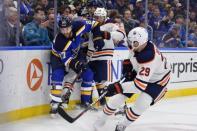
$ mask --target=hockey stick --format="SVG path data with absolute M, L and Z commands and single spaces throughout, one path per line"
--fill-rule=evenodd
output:
M 61 116 L 66 120 L 71 123 L 72 123 L 78 119 L 79 118 L 90 109 L 93 107 L 91 106 L 93 106 L 101 99 L 107 94 L 107 91 L 105 91 L 96 101 L 89 105 L 87 105 L 89 106 L 85 109 L 75 117 L 74 118 L 68 115 L 65 111 L 60 105 L 58 108 L 58 112 L 60 115 Z
M 72 117 L 67 114 L 67 112 L 65 112 L 65 111 L 60 105 L 58 108 L 58 110 L 57 110 L 60 115 L 61 116 L 66 120 L 71 123 L 72 123 L 78 119 L 79 118 L 90 109 L 98 102 L 104 97 L 105 97 L 105 95 L 109 92 L 107 91 L 108 90 L 104 91 L 102 95 L 94 102 L 92 104 L 88 105 L 89 106 L 85 109 L 75 117 Z M 124 76 L 126 75 L 123 75 L 119 81 L 116 81 L 121 83 L 125 80 Z

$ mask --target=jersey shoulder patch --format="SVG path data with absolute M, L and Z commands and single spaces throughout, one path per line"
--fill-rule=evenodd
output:
M 136 53 L 135 55 L 137 62 L 141 64 L 149 62 L 153 60 L 155 56 L 155 52 L 154 45 L 152 43 L 148 43 L 144 50 L 143 49 L 140 53 Z

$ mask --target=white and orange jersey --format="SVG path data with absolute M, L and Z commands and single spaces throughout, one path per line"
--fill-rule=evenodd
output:
M 87 56 L 88 56 L 90 61 L 99 60 L 109 60 L 113 57 L 114 49 L 114 44 L 112 39 L 106 40 L 107 39 L 103 39 L 105 44 L 103 48 L 102 49 L 102 50 L 97 51 L 94 47 L 93 38 L 92 40 L 92 35 L 93 34 L 89 33 L 89 40 L 87 41 L 88 45 L 88 49 Z
M 158 49 L 152 42 L 148 41 L 147 46 L 140 52 L 135 52 L 135 53 L 131 51 L 130 56 L 130 60 L 132 64 L 134 69 L 137 73 L 137 75 L 135 79 L 134 78 L 134 83 L 137 88 L 141 90 L 145 90 L 147 86 L 148 83 L 156 83 L 162 86 L 165 86 L 168 82 L 170 78 L 170 66 L 167 62 L 167 60 Z

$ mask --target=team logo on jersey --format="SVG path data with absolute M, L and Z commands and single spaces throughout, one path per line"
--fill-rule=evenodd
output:
M 43 78 L 43 68 L 42 64 L 39 59 L 34 59 L 29 63 L 26 76 L 27 80 L 28 87 L 33 91 L 37 90 L 40 86 L 42 82 Z

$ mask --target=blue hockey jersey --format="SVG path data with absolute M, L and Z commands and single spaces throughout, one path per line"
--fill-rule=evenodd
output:
M 72 22 L 72 38 L 67 38 L 61 33 L 60 33 L 56 36 L 54 44 L 52 46 L 52 54 L 55 56 L 60 58 L 65 65 L 66 66 L 68 65 L 73 58 L 77 57 L 80 46 L 83 40 L 81 36 L 86 33 L 93 31 L 95 36 L 97 36 L 97 32 L 99 32 L 100 28 L 96 25 L 98 25 L 97 22 L 93 21 L 77 20 L 76 20 Z

